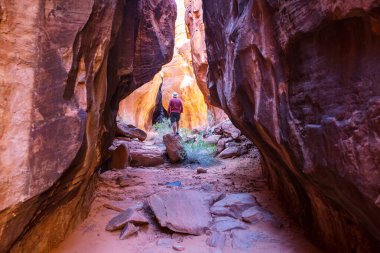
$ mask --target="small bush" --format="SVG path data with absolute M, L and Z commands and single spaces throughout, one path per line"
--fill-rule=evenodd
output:
M 161 139 L 164 135 L 172 132 L 172 129 L 170 125 L 170 121 L 169 119 L 165 119 L 161 122 L 158 122 L 153 125 L 153 127 L 154 131 L 158 133 L 158 134 Z
M 182 143 L 184 147 L 187 154 L 187 158 L 186 162 L 192 164 L 197 164 L 203 166 L 209 166 L 213 164 L 217 163 L 217 161 L 214 157 L 215 154 L 217 149 L 215 144 L 209 144 L 204 141 L 201 135 L 197 135 L 197 137 L 194 142 L 187 143 L 185 142 Z

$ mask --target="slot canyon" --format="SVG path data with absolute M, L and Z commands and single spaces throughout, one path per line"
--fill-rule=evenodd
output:
M 313 253 L 328 252 L 355 253 L 380 252 L 380 70 L 380 0 L 374 0 L 137 0 L 0 0 L 0 252 L 23 253 L 35 252 L 154 253 L 186 252 L 190 253 L 295 252 Z M 175 119 L 170 103 L 176 100 L 176 92 L 183 106 L 177 130 L 171 128 Z

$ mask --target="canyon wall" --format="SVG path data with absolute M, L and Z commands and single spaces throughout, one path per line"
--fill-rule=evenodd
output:
M 153 114 L 157 105 L 156 96 L 162 96 L 162 105 L 167 111 L 169 102 L 172 97 L 172 92 L 177 92 L 182 100 L 184 108 L 180 122 L 181 126 L 189 129 L 206 127 L 208 124 L 208 107 L 204 97 L 198 85 L 196 77 L 194 74 L 192 63 L 192 56 L 190 46 L 190 40 L 187 36 L 184 18 L 185 12 L 185 8 L 183 0 L 177 0 L 177 6 L 178 16 L 175 26 L 175 45 L 173 59 L 167 64 L 163 66 L 159 76 L 134 92 L 120 103 L 119 116 L 126 122 L 137 126 L 145 130 L 151 130 L 153 119 Z M 161 84 L 160 93 L 158 93 Z
M 112 140 L 119 101 L 143 84 L 151 80 L 161 67 L 172 59 L 174 44 L 174 25 L 176 17 L 176 6 L 173 0 L 127 0 L 25 1 L 6 0 L 0 2 L 0 115 L 1 120 L 0 133 L 0 252 L 46 252 L 62 240 L 66 234 L 86 216 L 91 200 L 95 172 L 102 162 L 102 155 Z
M 264 166 L 272 187 L 278 194 L 284 205 L 297 221 L 307 228 L 313 238 L 317 239 L 318 245 L 336 252 L 379 252 L 380 246 L 380 75 L 378 68 L 380 61 L 380 1 L 371 0 L 361 1 L 335 1 L 315 0 L 311 1 L 289 0 L 217 0 L 213 1 L 203 0 L 203 15 L 205 26 L 208 68 L 207 79 L 212 104 L 222 107 L 236 126 L 257 145 L 262 154 Z
M 213 89 L 213 87 L 208 87 L 206 77 L 208 66 L 205 39 L 205 29 L 203 19 L 203 15 L 202 0 L 184 0 L 186 10 L 184 14 L 185 19 L 186 29 L 187 35 L 190 40 L 191 54 L 191 63 L 196 80 L 199 87 L 203 95 L 209 111 L 209 115 L 211 116 L 211 125 L 216 124 L 227 119 L 226 114 L 220 108 L 216 107 L 211 104 L 211 99 L 209 89 Z

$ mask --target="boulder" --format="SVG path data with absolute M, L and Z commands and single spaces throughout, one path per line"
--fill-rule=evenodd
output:
M 154 145 L 149 145 L 145 143 L 133 140 L 127 141 L 123 140 L 122 143 L 124 143 L 129 149 L 131 160 L 130 165 L 133 167 L 143 166 L 144 167 L 152 167 L 160 165 L 164 163 L 164 154 L 162 150 L 158 147 Z
M 234 147 L 230 147 L 223 150 L 217 157 L 223 159 L 225 159 L 240 156 L 241 154 L 241 148 L 236 146 Z
M 132 139 L 136 138 L 140 140 L 140 141 L 144 141 L 145 140 L 147 136 L 146 132 L 132 125 L 123 123 L 124 122 L 118 121 L 117 122 L 116 132 L 116 136 L 123 137 L 131 138 Z
M 171 190 L 171 191 L 158 193 L 149 197 L 149 204 L 160 225 L 176 232 L 196 235 L 200 235 L 204 233 L 210 225 L 212 218 L 209 209 L 211 203 L 220 197 L 220 194 L 212 194 L 191 190 L 180 190 L 182 191 Z
M 111 156 L 110 161 L 108 164 L 108 169 L 122 169 L 128 167 L 130 163 L 130 153 L 127 145 L 123 144 L 120 144 L 115 150 L 111 151 Z
M 131 223 L 127 223 L 121 232 L 118 239 L 123 240 L 136 233 L 139 231 L 139 228 L 135 226 L 135 225 Z
M 213 135 L 206 137 L 204 140 L 205 143 L 210 144 L 217 144 L 219 140 L 221 137 L 221 135 Z
M 163 136 L 163 141 L 166 147 L 166 151 L 171 162 L 175 163 L 184 160 L 186 157 L 186 152 L 182 144 L 181 143 L 181 137 L 177 135 L 171 134 L 167 134 Z
M 224 121 L 221 126 L 223 134 L 226 137 L 230 137 L 234 139 L 238 139 L 241 134 L 241 131 L 234 126 L 231 121 Z

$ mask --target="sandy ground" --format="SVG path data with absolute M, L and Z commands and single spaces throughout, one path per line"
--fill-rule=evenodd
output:
M 170 241 L 185 247 L 184 253 L 211 253 L 215 252 L 232 253 L 248 252 L 253 253 L 259 252 L 278 253 L 312 253 L 322 252 L 309 242 L 302 231 L 283 213 L 275 196 L 267 187 L 266 181 L 262 176 L 259 158 L 257 151 L 253 151 L 243 157 L 224 160 L 218 164 L 208 167 L 207 174 L 196 174 L 195 167 L 165 164 L 159 167 L 151 168 L 129 168 L 112 173 L 107 180 L 100 180 L 98 184 L 97 195 L 88 218 L 52 252 L 57 253 L 81 253 L 85 252 L 100 253 L 166 253 L 175 252 Z M 206 243 L 207 235 L 193 236 L 174 233 L 168 230 L 160 228 L 152 217 L 152 224 L 146 226 L 135 235 L 125 240 L 119 240 L 119 232 L 105 232 L 105 227 L 109 220 L 118 214 L 118 212 L 104 207 L 106 203 L 125 208 L 139 201 L 143 201 L 152 194 L 170 189 L 165 183 L 174 181 L 181 181 L 183 189 L 195 189 L 201 191 L 232 193 L 239 193 L 246 192 L 254 194 L 260 204 L 272 213 L 282 225 L 282 228 L 277 228 L 267 223 L 260 223 L 256 225 L 250 225 L 250 230 L 263 232 L 270 236 L 271 240 L 254 243 L 253 247 L 245 251 L 240 251 L 231 247 L 231 238 L 227 236 L 226 245 L 222 251 L 218 251 L 214 248 L 209 247 Z M 116 176 L 126 180 L 115 180 Z

